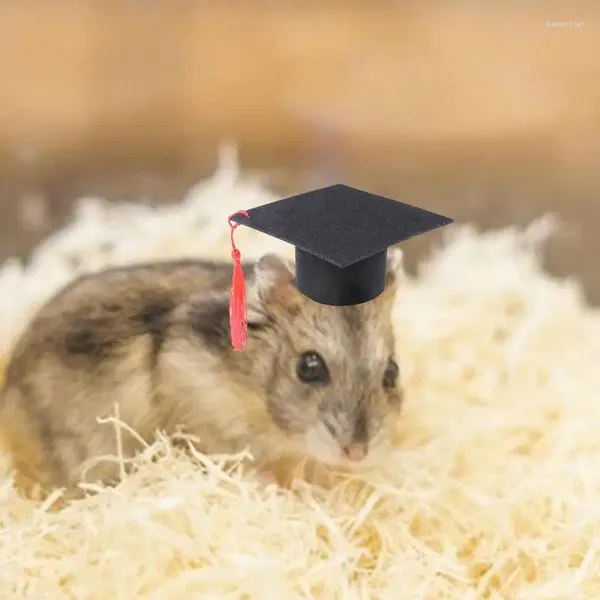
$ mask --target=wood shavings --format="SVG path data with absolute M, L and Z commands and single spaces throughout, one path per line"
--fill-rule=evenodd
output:
M 406 411 L 398 426 L 397 447 L 381 467 L 359 475 L 343 476 L 333 488 L 321 490 L 307 484 L 298 491 L 282 491 L 258 483 L 251 470 L 239 468 L 241 457 L 183 456 L 164 438 L 144 450 L 132 471 L 116 489 L 101 489 L 57 513 L 18 497 L 7 475 L 0 483 L 0 598 L 102 599 L 259 598 L 510 600 L 598 599 L 600 590 L 600 315 L 585 305 L 580 288 L 570 280 L 557 280 L 542 270 L 538 253 L 553 223 L 543 219 L 524 232 L 513 228 L 485 234 L 461 227 L 422 266 L 417 278 L 406 281 L 397 308 L 401 372 L 407 392 Z M 276 199 L 256 183 L 241 180 L 229 155 L 229 163 L 211 179 L 201 183 L 178 205 L 158 209 L 131 204 L 111 207 L 101 200 L 84 201 L 72 222 L 40 245 L 27 269 L 12 260 L 0 269 L 0 328 L 4 360 L 17 333 L 36 306 L 78 272 L 140 260 L 171 256 L 227 256 L 227 214 Z M 286 247 L 248 231 L 245 245 L 253 255 Z

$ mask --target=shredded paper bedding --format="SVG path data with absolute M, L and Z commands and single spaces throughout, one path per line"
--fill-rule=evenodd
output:
M 103 600 L 227 598 L 236 599 L 440 599 L 598 600 L 600 589 L 600 312 L 586 305 L 578 283 L 549 276 L 541 266 L 540 251 L 555 223 L 544 217 L 524 230 L 511 228 L 483 233 L 468 225 L 456 225 L 404 283 L 398 297 L 396 317 L 401 375 L 406 392 L 405 412 L 399 422 L 394 454 L 373 471 L 342 477 L 327 489 L 307 482 L 291 491 L 262 485 L 253 474 L 250 457 L 214 457 L 178 454 L 164 437 L 141 453 L 136 470 L 115 488 L 100 489 L 60 511 L 19 497 L 12 484 L 9 459 L 4 456 L 0 487 L 0 598 Z M 136 203 L 111 205 L 99 198 L 82 199 L 71 222 L 39 245 L 25 266 L 16 260 L 7 261 L 0 269 L 0 357 L 4 364 L 13 342 L 37 306 L 78 273 L 111 265 L 178 256 L 229 257 L 227 214 L 278 199 L 259 182 L 241 177 L 234 164 L 225 162 L 213 177 L 197 185 L 181 202 L 158 208 Z M 290 254 L 290 247 L 241 227 L 236 241 L 248 259 L 272 250 Z

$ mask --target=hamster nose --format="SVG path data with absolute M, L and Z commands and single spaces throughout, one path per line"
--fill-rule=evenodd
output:
M 366 458 L 368 451 L 367 445 L 363 443 L 351 443 L 342 447 L 342 451 L 345 457 L 352 461 L 360 461 Z

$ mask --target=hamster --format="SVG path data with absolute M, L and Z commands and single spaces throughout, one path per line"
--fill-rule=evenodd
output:
M 271 253 L 244 267 L 247 288 L 248 340 L 244 352 L 232 351 L 229 334 L 229 299 L 232 264 L 184 260 L 115 267 L 77 278 L 47 302 L 34 316 L 16 344 L 7 365 L 0 395 L 0 441 L 13 459 L 16 486 L 24 492 L 62 488 L 75 495 L 86 464 L 95 457 L 116 454 L 115 427 L 97 422 L 99 417 L 111 417 L 118 402 L 119 418 L 151 444 L 157 431 L 172 434 L 180 429 L 199 438 L 199 450 L 208 453 L 233 453 L 250 450 L 259 469 L 266 473 L 278 460 L 311 459 L 322 465 L 368 464 L 389 449 L 389 434 L 402 405 L 392 317 L 400 253 L 389 252 L 385 291 L 373 301 L 358 306 L 334 307 L 314 303 L 295 288 L 294 265 Z M 104 461 L 87 470 L 85 480 L 111 485 L 119 481 L 119 465 Z M 130 457 L 141 449 L 139 438 L 123 432 L 122 453 Z

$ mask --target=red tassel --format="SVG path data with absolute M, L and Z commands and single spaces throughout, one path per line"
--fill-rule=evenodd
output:
M 231 254 L 234 264 L 229 310 L 230 316 L 230 333 L 232 345 L 235 351 L 241 351 L 245 348 L 247 339 L 247 313 L 246 300 L 245 279 L 241 263 L 241 253 L 236 247 L 234 241 L 234 230 L 240 225 L 231 221 L 232 216 L 239 214 L 249 217 L 247 211 L 241 210 L 230 216 L 228 220 L 231 229 L 230 234 L 232 249 Z

